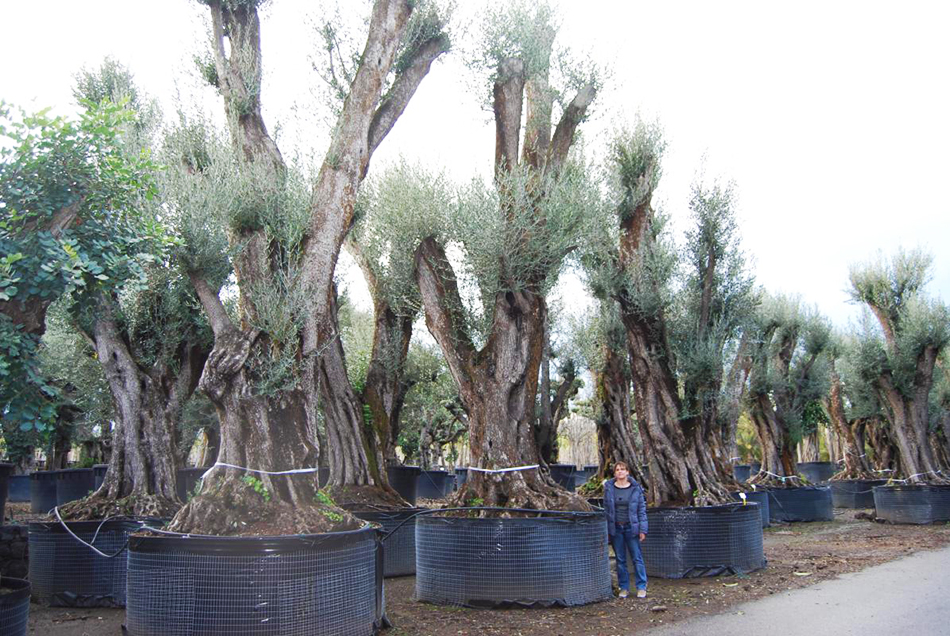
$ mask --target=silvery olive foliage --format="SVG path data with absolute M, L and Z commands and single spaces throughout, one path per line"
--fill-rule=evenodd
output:
M 514 58 L 523 62 L 525 75 L 529 78 L 545 77 L 543 88 L 562 111 L 578 91 L 589 83 L 599 92 L 610 73 L 589 55 L 582 55 L 557 43 L 557 34 L 560 28 L 556 9 L 548 2 L 531 2 L 524 0 L 491 3 L 485 10 L 479 12 L 477 36 L 469 50 L 465 52 L 466 63 L 472 74 L 472 93 L 483 93 L 483 107 L 490 110 L 492 102 L 492 91 L 501 63 Z
M 833 344 L 832 330 L 829 321 L 814 308 L 803 305 L 800 298 L 781 295 L 765 295 L 756 312 L 754 324 L 750 328 L 753 344 L 753 370 L 751 374 L 749 396 L 753 399 L 761 395 L 770 395 L 781 414 L 789 438 L 793 444 L 799 442 L 803 436 L 813 431 L 821 416 L 814 408 L 830 390 L 830 360 Z
M 325 86 L 320 95 L 330 113 L 329 117 L 335 120 L 341 111 L 343 103 L 348 94 L 363 52 L 359 47 L 365 38 L 361 37 L 367 22 L 365 15 L 353 13 L 353 8 L 358 7 L 358 3 L 346 3 L 343 7 L 337 2 L 325 2 L 321 12 L 321 18 L 315 25 L 319 47 L 311 56 L 311 63 Z M 451 24 L 456 8 L 456 2 L 437 2 L 433 0 L 414 0 L 413 11 L 399 47 L 397 56 L 383 92 L 382 102 L 386 100 L 396 75 L 406 69 L 419 49 L 436 40 L 449 47 L 452 36 Z
M 941 300 L 928 297 L 923 288 L 929 280 L 933 257 L 920 250 L 899 251 L 890 259 L 880 255 L 874 260 L 853 266 L 850 271 L 851 293 L 852 300 L 865 304 L 877 320 L 876 326 L 866 319 L 859 333 L 862 343 L 861 356 L 855 360 L 855 365 L 864 377 L 871 378 L 887 372 L 897 389 L 907 398 L 913 397 L 918 361 L 928 347 L 941 352 L 950 342 L 950 310 Z

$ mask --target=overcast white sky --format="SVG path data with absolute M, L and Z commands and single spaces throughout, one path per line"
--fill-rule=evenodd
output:
M 564 40 L 613 69 L 612 82 L 598 99 L 596 115 L 584 130 L 593 147 L 610 127 L 640 112 L 663 123 L 669 144 L 659 198 L 676 221 L 685 217 L 688 188 L 705 154 L 707 175 L 736 181 L 743 238 L 759 282 L 772 291 L 799 294 L 843 327 L 858 311 L 846 298 L 848 265 L 902 247 L 924 247 L 936 256 L 931 292 L 950 302 L 950 209 L 944 188 L 950 169 L 950 37 L 950 2 L 721 2 L 562 1 Z M 58 113 L 70 113 L 72 76 L 83 66 L 95 66 L 108 54 L 128 65 L 145 91 L 170 102 L 175 92 L 191 93 L 190 58 L 203 42 L 202 7 L 193 1 L 63 0 L 8 2 L 0 10 L 0 99 L 30 108 L 52 106 Z M 377 166 L 400 155 L 445 165 L 459 179 L 489 170 L 493 154 L 493 130 L 475 95 L 468 94 L 457 62 L 450 59 L 436 66 L 374 161 Z M 264 97 L 269 126 L 312 112 L 309 88 L 314 82 L 307 57 L 316 43 L 302 15 L 315 3 L 275 0 L 266 11 L 262 29 L 266 79 Z M 314 138 L 312 146 L 322 153 L 323 140 Z

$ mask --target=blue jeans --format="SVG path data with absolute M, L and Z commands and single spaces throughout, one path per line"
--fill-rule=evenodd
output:
M 627 549 L 632 554 L 634 563 L 636 588 L 645 590 L 647 586 L 647 576 L 638 534 L 634 534 L 631 524 L 616 524 L 613 535 L 613 546 L 616 558 L 619 589 L 630 590 L 630 580 L 627 565 Z

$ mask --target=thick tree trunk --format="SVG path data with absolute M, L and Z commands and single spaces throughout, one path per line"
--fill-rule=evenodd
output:
M 46 470 L 62 470 L 68 468 L 68 455 L 71 449 L 71 438 L 69 434 L 69 424 L 58 421 L 54 434 L 49 446 L 46 463 Z
M 500 291 L 495 293 L 490 334 L 483 348 L 477 351 L 466 327 L 455 274 L 442 246 L 429 236 L 418 246 L 415 259 L 416 273 L 429 330 L 441 347 L 468 417 L 471 462 L 476 468 L 499 470 L 540 464 L 533 427 L 541 362 L 545 346 L 546 303 L 540 291 L 545 288 L 544 274 L 531 276 L 527 282 L 516 279 L 524 272 L 508 273 L 507 254 L 499 257 Z M 493 89 L 496 132 L 495 169 L 501 194 L 501 219 L 511 220 L 511 194 L 504 192 L 505 175 L 512 173 L 519 164 L 519 146 L 525 90 L 528 83 L 528 114 L 522 167 L 543 184 L 543 178 L 557 178 L 573 143 L 575 132 L 594 96 L 594 85 L 584 85 L 564 110 L 552 136 L 549 117 L 552 93 L 546 89 L 547 76 L 542 73 L 527 78 L 524 60 L 513 58 L 501 61 Z M 471 471 L 464 487 L 457 493 L 457 501 L 481 500 L 487 506 L 569 509 L 589 509 L 587 502 L 554 484 L 544 467 L 504 472 Z M 505 228 L 513 237 L 526 235 L 522 228 Z M 543 226 L 545 220 L 539 210 L 535 221 Z M 543 187 L 533 196 L 544 197 Z
M 891 436 L 888 424 L 877 417 L 867 421 L 865 429 L 867 442 L 873 452 L 873 468 L 876 472 L 885 473 L 889 476 L 895 476 L 901 472 L 900 463 L 900 455 Z
M 932 450 L 928 434 L 929 424 L 929 394 L 932 383 L 925 380 L 931 379 L 937 351 L 933 351 L 922 357 L 918 364 L 918 372 L 915 378 L 915 393 L 912 399 L 907 398 L 892 383 L 889 373 L 883 373 L 877 380 L 876 386 L 885 408 L 885 414 L 890 425 L 889 432 L 898 450 L 903 477 L 912 483 L 930 482 L 943 483 L 950 478 L 943 476 Z
M 790 443 L 782 420 L 772 405 L 769 395 L 763 394 L 756 397 L 752 405 L 752 420 L 755 425 L 762 451 L 760 474 L 753 476 L 750 482 L 758 484 L 773 483 L 777 480 L 789 486 L 801 485 L 794 479 L 787 482 L 781 479 L 796 476 L 796 464 L 793 447 Z
M 164 362 L 158 362 L 152 368 L 144 369 L 139 365 L 112 318 L 111 310 L 103 301 L 92 335 L 97 355 L 109 385 L 116 415 L 109 469 L 100 489 L 88 498 L 64 507 L 64 515 L 73 519 L 102 518 L 118 511 L 128 515 L 163 517 L 171 516 L 180 506 L 176 493 L 177 469 L 182 463 L 177 448 L 178 425 L 184 404 L 195 390 L 207 353 L 197 345 L 185 342 L 177 352 L 176 369 Z
M 373 388 L 367 383 L 367 388 L 373 393 L 375 401 L 365 405 L 354 390 L 348 378 L 342 341 L 338 337 L 329 340 L 318 356 L 316 366 L 317 384 L 322 402 L 328 446 L 327 451 L 330 478 L 328 483 L 338 504 L 352 505 L 363 504 L 404 506 L 408 505 L 388 484 L 383 456 L 375 432 L 389 430 L 388 418 L 391 414 L 384 399 L 376 399 L 382 394 L 388 379 L 378 376 Z M 384 418 L 382 424 L 370 419 L 378 416 L 372 409 L 372 403 L 380 407 L 379 417 Z M 335 323 L 336 309 L 334 298 L 332 313 Z
M 626 330 L 637 419 L 650 467 L 650 496 L 655 503 L 681 505 L 689 504 L 702 505 L 731 501 L 728 485 L 714 467 L 714 461 L 703 451 L 704 437 L 700 428 L 694 425 L 685 427 L 678 416 L 682 409 L 674 375 L 662 350 L 668 351 L 662 335 L 659 341 L 654 339 L 654 334 L 662 334 L 662 327 L 651 327 L 621 302 L 623 320 Z
M 832 480 L 842 480 L 865 479 L 874 478 L 864 447 L 864 423 L 860 421 L 848 422 L 845 413 L 843 398 L 843 386 L 832 361 L 831 387 L 827 403 L 827 410 L 831 421 L 830 426 L 843 446 L 843 464 L 840 471 L 833 476 Z
M 196 463 L 196 467 L 210 467 L 217 461 L 220 449 L 221 442 L 218 427 L 211 426 L 207 426 L 202 429 L 205 441 Z
M 604 346 L 604 369 L 595 375 L 595 385 L 596 397 L 600 403 L 601 411 L 596 421 L 599 465 L 598 473 L 592 480 L 601 487 L 603 480 L 613 477 L 613 468 L 616 463 L 623 462 L 629 465 L 631 476 L 643 485 L 647 483 L 642 470 L 643 458 L 636 443 L 630 395 L 630 379 L 626 371 L 624 355 L 615 351 L 610 346 Z
M 405 368 L 412 332 L 412 317 L 397 315 L 386 302 L 378 300 L 374 303 L 374 337 L 371 358 L 362 399 L 368 408 L 382 454 L 389 465 L 397 463 L 396 448 L 400 427 L 401 412 L 410 386 L 405 380 Z
M 290 534 L 319 532 L 339 527 L 313 507 L 317 489 L 315 473 L 269 474 L 255 471 L 281 472 L 316 466 L 317 450 L 308 433 L 312 428 L 306 420 L 312 412 L 306 402 L 316 399 L 314 384 L 305 382 L 307 371 L 295 387 L 287 388 L 273 395 L 261 394 L 255 385 L 258 379 L 247 361 L 257 347 L 267 351 L 267 341 L 256 331 L 239 331 L 234 329 L 216 333 L 215 346 L 201 375 L 200 386 L 215 406 L 221 422 L 221 446 L 217 466 L 206 475 L 201 491 L 173 519 L 169 529 L 181 532 L 196 532 L 221 535 Z

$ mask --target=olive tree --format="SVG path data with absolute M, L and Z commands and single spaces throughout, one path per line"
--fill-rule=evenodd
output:
M 596 93 L 597 83 L 591 73 L 558 73 L 551 10 L 543 4 L 532 8 L 520 3 L 494 11 L 486 18 L 480 67 L 489 74 L 495 130 L 494 183 L 490 185 L 475 181 L 462 193 L 449 223 L 447 240 L 432 234 L 419 244 L 414 264 L 428 328 L 442 349 L 468 419 L 472 466 L 492 470 L 538 465 L 540 460 L 532 428 L 537 400 L 539 371 L 544 351 L 547 296 L 568 253 L 576 246 L 589 211 L 598 204 L 597 193 L 584 167 L 570 161 L 576 133 Z M 478 500 L 489 506 L 540 508 L 585 507 L 584 501 L 557 487 L 544 470 L 528 469 L 505 472 L 473 471 L 458 495 L 459 501 Z M 461 253 L 461 263 L 453 263 L 449 249 Z M 471 286 L 460 290 L 459 271 Z
M 932 257 L 918 250 L 898 251 L 890 260 L 882 257 L 875 261 L 853 266 L 850 273 L 851 295 L 854 300 L 864 304 L 878 321 L 876 333 L 865 333 L 865 348 L 859 371 L 862 377 L 872 384 L 881 404 L 900 457 L 900 468 L 905 478 L 912 482 L 944 482 L 947 478 L 941 474 L 941 469 L 929 440 L 931 391 L 934 385 L 934 371 L 938 357 L 950 341 L 950 312 L 942 302 L 927 297 L 922 290 L 928 278 Z
M 754 483 L 791 486 L 798 485 L 795 448 L 803 436 L 813 429 L 824 416 L 821 403 L 829 391 L 829 350 L 832 343 L 830 324 L 814 310 L 803 306 L 799 299 L 782 296 L 765 298 L 757 314 L 753 334 L 752 368 L 748 393 L 749 409 L 762 449 L 761 472 L 750 480 Z
M 611 174 L 611 210 L 606 232 L 592 245 L 586 263 L 591 289 L 599 298 L 611 298 L 619 304 L 634 393 L 634 409 L 650 468 L 650 492 L 655 502 L 712 503 L 727 500 L 732 479 L 728 458 L 723 449 L 721 407 L 726 354 L 739 338 L 741 329 L 756 301 L 738 242 L 733 186 L 693 184 L 690 200 L 691 226 L 686 235 L 685 250 L 678 251 L 665 229 L 666 217 L 653 209 L 652 198 L 661 174 L 661 161 L 665 146 L 659 126 L 637 122 L 633 130 L 620 132 L 611 144 L 608 168 Z
M 340 250 L 354 220 L 357 194 L 374 153 L 396 123 L 433 63 L 449 46 L 442 15 L 427 4 L 395 0 L 378 0 L 371 6 L 362 53 L 340 87 L 345 95 L 324 157 L 311 183 L 287 164 L 262 117 L 262 68 L 259 2 L 252 0 L 205 0 L 211 22 L 211 61 L 205 76 L 221 94 L 232 148 L 230 160 L 241 179 L 222 191 L 226 202 L 223 222 L 226 233 L 238 289 L 237 315 L 230 315 L 219 293 L 219 285 L 196 265 L 188 272 L 214 333 L 214 347 L 201 376 L 200 387 L 215 405 L 221 424 L 220 465 L 207 476 L 203 490 L 173 519 L 172 528 L 223 534 L 261 530 L 292 533 L 355 526 L 356 520 L 329 508 L 317 494 L 313 473 L 274 474 L 317 465 L 317 408 L 322 408 L 326 425 L 331 486 L 344 498 L 356 498 L 352 491 L 370 490 L 373 498 L 392 493 L 380 468 L 381 454 L 374 433 L 365 424 L 362 404 L 349 381 L 338 327 L 336 291 L 333 276 Z M 226 183 L 228 175 L 219 171 L 228 160 L 215 162 L 208 168 Z M 265 503 L 246 480 L 259 480 L 258 490 L 269 493 Z M 204 176 L 197 165 L 195 182 L 214 181 Z

